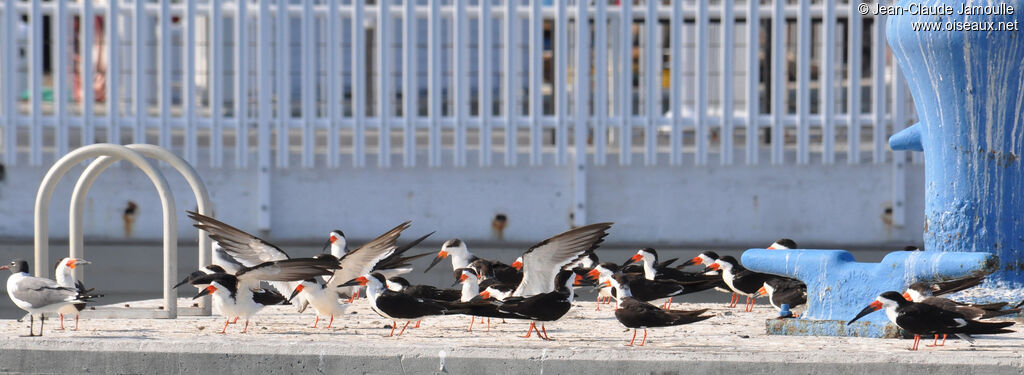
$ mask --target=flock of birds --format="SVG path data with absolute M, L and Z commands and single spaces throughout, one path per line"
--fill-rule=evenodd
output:
M 530 320 L 526 335 L 550 341 L 545 324 L 559 320 L 571 309 L 576 287 L 598 287 L 597 308 L 615 301 L 614 315 L 621 324 L 634 330 L 628 346 L 633 346 L 639 329 L 645 332 L 639 346 L 646 344 L 647 329 L 688 324 L 712 318 L 707 309 L 689 310 L 672 309 L 672 298 L 714 288 L 733 295 L 728 307 L 735 307 L 741 297 L 746 297 L 745 311 L 752 311 L 756 298 L 767 296 L 770 304 L 781 312 L 781 317 L 794 317 L 792 309 L 807 303 L 806 285 L 799 280 L 746 270 L 735 258 L 706 251 L 674 267 L 675 259 L 660 261 L 654 248 L 641 249 L 624 264 L 600 262 L 595 252 L 613 224 L 599 223 L 571 229 L 530 247 L 510 265 L 474 256 L 460 239 L 447 240 L 424 273 L 449 257 L 458 289 L 445 289 L 427 285 L 412 285 L 400 275 L 412 272 L 411 261 L 432 254 L 406 255 L 433 232 L 401 246 L 397 238 L 411 225 L 407 221 L 360 247 L 349 251 L 343 231 L 331 231 L 323 253 L 309 258 L 293 258 L 277 246 L 216 219 L 189 211 L 195 227 L 207 232 L 215 244 L 215 263 L 197 270 L 174 287 L 189 284 L 199 290 L 193 299 L 211 294 L 215 310 L 225 318 L 223 334 L 231 323 L 244 319 L 244 334 L 252 318 L 267 305 L 292 304 L 301 312 L 311 307 L 315 312 L 314 329 L 325 317 L 328 329 L 363 292 L 373 311 L 392 322 L 390 336 L 394 336 L 400 321 L 404 321 L 399 337 L 414 320 L 418 328 L 423 317 L 443 315 L 470 315 L 470 332 L 477 317 L 490 328 L 490 318 Z M 916 336 L 912 349 L 916 351 L 921 335 L 935 335 L 934 345 L 951 334 L 973 342 L 970 335 L 1005 333 L 1013 322 L 988 322 L 984 319 L 1020 313 L 1019 305 L 1009 309 L 1006 302 L 981 305 L 964 304 L 937 296 L 962 290 L 982 283 L 982 276 L 949 281 L 911 284 L 905 293 L 885 292 L 847 324 L 882 308 L 893 323 Z M 34 315 L 40 315 L 39 337 L 46 314 L 59 314 L 62 330 L 65 316 L 74 316 L 77 331 L 78 313 L 92 300 L 101 296 L 74 279 L 73 268 L 90 262 L 66 257 L 56 265 L 56 280 L 30 276 L 28 262 L 18 259 L 0 268 L 11 271 L 6 290 L 13 303 L 30 314 L 30 336 L 34 336 Z M 767 249 L 796 249 L 795 241 L 780 238 Z M 699 270 L 685 271 L 688 266 L 705 266 Z

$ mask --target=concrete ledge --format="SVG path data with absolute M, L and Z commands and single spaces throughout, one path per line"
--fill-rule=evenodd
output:
M 520 321 L 493 319 L 489 332 L 478 322 L 473 332 L 467 332 L 469 317 L 460 316 L 434 317 L 423 320 L 421 329 L 408 329 L 402 337 L 387 337 L 391 323 L 369 310 L 365 300 L 359 300 L 327 330 L 322 319 L 318 328 L 310 328 L 314 318 L 309 314 L 297 315 L 292 306 L 272 306 L 252 319 L 246 334 L 241 334 L 241 324 L 229 325 L 226 336 L 219 333 L 225 321 L 219 317 L 180 317 L 176 319 L 81 319 L 81 331 L 60 331 L 55 319 L 48 320 L 43 338 L 18 337 L 27 333 L 28 323 L 0 319 L 0 373 L 200 373 L 204 374 L 323 373 L 373 373 L 378 374 L 433 373 L 468 374 L 521 373 L 612 374 L 625 373 L 683 373 L 846 374 L 1023 373 L 1024 359 L 1019 349 L 1024 345 L 1024 333 L 979 337 L 975 345 L 952 339 L 943 347 L 908 351 L 910 340 L 843 337 L 774 336 L 765 334 L 765 320 L 777 314 L 770 307 L 760 304 L 750 313 L 725 308 L 723 304 L 676 304 L 674 308 L 709 308 L 714 317 L 696 324 L 650 330 L 645 347 L 624 347 L 632 334 L 615 320 L 610 304 L 596 311 L 594 302 L 578 302 L 564 319 L 546 324 L 553 341 L 520 338 L 529 323 Z
M 277 346 L 270 343 L 262 345 L 212 345 L 199 342 L 157 343 L 125 343 L 114 340 L 98 340 L 87 347 L 67 341 L 59 342 L 43 339 L 22 342 L 14 345 L 8 340 L 0 353 L 0 372 L 55 373 L 205 373 L 209 374 L 300 373 L 429 373 L 476 374 L 499 373 L 746 373 L 781 374 L 814 373 L 844 374 L 887 373 L 911 374 L 960 373 L 980 374 L 1019 373 L 1024 369 L 1020 356 L 993 361 L 987 359 L 953 356 L 856 353 L 829 355 L 808 352 L 800 353 L 745 352 L 689 353 L 611 348 L 581 350 L 567 349 L 502 349 L 436 348 L 397 346 L 387 349 L 366 350 L 354 342 Z

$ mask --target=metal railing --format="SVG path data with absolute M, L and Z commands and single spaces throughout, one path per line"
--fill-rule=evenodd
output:
M 884 18 L 858 14 L 855 2 L 770 1 L 587 2 L 454 1 L 449 3 L 418 1 L 320 2 L 182 1 L 88 2 L 3 0 L 0 4 L 0 135 L 5 163 L 40 165 L 77 147 L 97 142 L 153 143 L 181 153 L 189 163 L 222 167 L 226 160 L 243 169 L 253 162 L 263 168 L 365 166 L 466 166 L 568 164 L 572 155 L 588 154 L 575 163 L 643 165 L 892 163 L 886 136 L 906 126 L 912 115 L 904 82 L 891 61 L 884 38 Z M 759 27 L 747 27 L 753 13 Z

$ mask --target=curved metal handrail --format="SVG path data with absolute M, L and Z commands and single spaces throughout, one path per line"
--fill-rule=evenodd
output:
M 34 211 L 34 259 L 35 275 L 42 277 L 49 277 L 48 221 L 50 201 L 57 184 L 66 173 L 77 164 L 91 158 L 107 156 L 115 156 L 128 161 L 135 165 L 145 173 L 155 185 L 159 194 L 163 211 L 163 226 L 164 268 L 163 277 L 165 310 L 168 318 L 176 318 L 177 314 L 176 298 L 178 293 L 172 288 L 177 272 L 176 265 L 177 249 L 176 206 L 173 195 L 165 178 L 141 153 L 120 145 L 112 144 L 94 144 L 81 147 L 67 154 L 54 163 L 44 177 L 37 192 Z
M 74 188 L 71 199 L 69 215 L 69 256 L 75 258 L 84 258 L 84 217 L 86 198 L 92 185 L 102 172 L 122 158 L 115 156 L 102 156 L 93 161 L 81 174 Z M 206 186 L 193 167 L 180 157 L 159 146 L 147 144 L 131 144 L 124 146 L 138 152 L 146 157 L 160 160 L 166 162 L 183 176 L 190 186 L 195 196 L 198 212 L 205 215 L 212 215 L 212 206 Z M 198 268 L 211 264 L 211 242 L 207 234 L 203 230 L 198 230 L 199 240 L 199 251 Z M 200 300 L 201 315 L 211 315 L 210 297 L 205 297 Z M 82 278 L 81 269 L 75 269 L 77 278 Z

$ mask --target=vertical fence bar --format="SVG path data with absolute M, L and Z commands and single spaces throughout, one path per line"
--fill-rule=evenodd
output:
M 836 29 L 835 0 L 824 0 L 824 6 L 822 44 L 823 57 L 822 68 L 820 75 L 821 89 L 821 98 L 820 111 L 822 118 L 822 139 L 823 152 L 822 158 L 823 164 L 835 164 L 835 100 L 834 96 L 835 92 L 834 84 L 835 70 L 834 65 L 835 53 Z
M 797 149 L 796 158 L 797 164 L 809 164 L 809 145 L 810 81 L 810 67 L 812 63 L 810 49 L 811 22 L 813 21 L 810 16 L 810 0 L 800 0 L 798 18 L 798 42 L 797 87 Z
M 906 151 L 893 151 L 892 177 L 893 181 L 892 188 L 892 222 L 894 227 L 903 227 L 906 223 L 906 170 L 907 158 Z M 906 128 L 906 114 L 905 107 L 906 93 L 902 73 L 898 65 L 894 63 L 891 67 L 892 71 L 891 79 L 892 89 L 892 126 L 894 134 Z
M 107 66 L 107 91 L 106 95 L 108 108 L 108 122 L 107 127 L 108 143 L 121 144 L 120 135 L 120 83 L 120 44 L 119 21 L 120 13 L 118 0 L 108 0 L 108 5 L 105 23 L 107 32 L 106 36 L 108 53 Z M 62 61 L 67 62 L 66 56 Z M 182 96 L 187 98 L 192 96 Z M 192 162 L 193 158 L 188 160 Z
M 747 112 L 745 137 L 746 161 L 747 165 L 756 165 L 759 161 L 760 102 L 760 75 L 759 44 L 760 18 L 759 9 L 760 1 L 747 0 L 747 75 L 746 90 Z
M 353 0 L 352 25 L 352 83 L 353 121 L 354 125 L 353 134 L 353 167 L 365 167 L 365 103 L 366 87 L 365 52 L 364 5 L 362 0 Z
M 657 165 L 657 157 L 658 120 L 661 116 L 660 111 L 660 72 L 658 68 L 661 59 L 658 29 L 657 1 L 648 0 L 646 5 L 645 20 L 645 54 L 643 59 L 645 63 L 644 74 L 644 85 L 646 90 L 645 99 L 645 165 Z M 682 115 L 673 113 L 674 117 Z
M 315 65 L 314 55 L 315 37 L 312 30 L 315 25 L 315 20 L 312 14 L 312 2 L 301 2 L 302 7 L 300 32 L 301 46 L 301 84 L 301 107 L 303 123 L 302 136 L 303 151 L 302 156 L 302 167 L 307 168 L 314 167 L 316 146 L 315 137 L 315 121 L 317 117 L 315 106 L 316 102 L 315 85 L 314 81 Z
M 94 118 L 95 94 L 93 87 L 94 77 L 94 70 L 93 53 L 95 30 L 95 18 L 91 1 L 84 1 L 82 4 L 82 16 L 80 24 L 81 31 L 84 38 L 80 46 L 80 56 L 82 63 L 82 69 L 81 74 L 82 82 L 80 86 L 82 89 L 82 145 L 87 145 L 95 142 L 94 132 L 95 130 Z M 41 125 L 37 123 L 34 127 L 41 128 Z M 39 62 L 41 68 L 41 60 Z
M 542 5 L 540 1 L 530 1 L 530 41 L 529 45 L 530 57 L 530 63 L 529 104 L 531 120 L 530 127 L 530 165 L 535 166 L 542 165 L 542 146 L 543 136 L 541 120 L 543 116 L 543 95 L 542 91 L 543 75 L 543 27 L 544 21 L 542 13 Z
M 185 119 L 185 159 L 191 164 L 195 165 L 198 161 L 198 139 L 196 119 L 197 93 L 195 81 L 196 71 L 195 61 L 196 57 L 195 41 L 197 24 L 195 15 L 196 11 L 195 0 L 186 0 L 185 7 L 185 23 L 184 27 L 185 37 L 185 43 L 183 57 L 185 67 L 182 91 L 182 103 Z
M 515 49 L 517 32 L 516 0 L 506 0 L 505 15 L 504 44 L 505 44 L 503 60 L 505 61 L 504 82 L 504 113 L 506 118 L 505 129 L 505 166 L 516 166 L 518 156 L 517 147 L 518 112 L 516 105 L 518 84 L 516 74 L 517 69 Z
M 339 138 L 338 130 L 341 114 L 341 89 L 340 74 L 341 60 L 338 37 L 342 32 L 340 27 L 339 16 L 338 0 L 328 0 L 327 29 L 326 35 L 327 51 L 327 59 L 325 65 L 328 89 L 327 94 L 327 109 L 329 118 L 326 161 L 328 168 L 337 168 L 339 164 Z
M 455 141 L 454 164 L 460 167 L 466 165 L 466 125 L 468 101 L 468 92 L 467 75 L 468 67 L 466 57 L 466 34 L 468 30 L 466 11 L 468 4 L 467 0 L 457 0 L 452 3 L 454 7 L 453 50 L 453 64 L 452 68 L 454 81 L 453 86 L 454 95 L 453 100 L 455 120 Z
M 0 27 L 3 27 L 3 59 L 0 63 L 3 68 L 3 84 L 4 92 L 2 96 L 4 115 L 4 143 L 5 161 L 9 167 L 17 164 L 17 134 L 19 111 L 16 106 L 17 88 L 14 82 L 15 72 L 14 65 L 16 60 L 12 53 L 17 50 L 15 35 L 17 25 L 15 0 L 4 0 L 4 22 Z
M 723 0 L 721 28 L 722 38 L 722 81 L 721 101 L 720 160 L 722 165 L 729 165 L 733 164 L 734 153 L 733 140 L 734 135 L 733 92 L 734 71 L 733 66 L 735 40 L 734 35 L 734 0 Z
M 30 25 L 30 35 L 28 49 L 29 54 L 30 84 L 31 105 L 30 148 L 29 164 L 33 166 L 42 165 L 42 128 L 41 121 L 42 115 L 41 111 L 42 93 L 42 70 L 43 66 L 42 59 L 44 42 L 42 36 L 42 13 L 40 0 L 31 0 L 29 17 Z
M 390 36 L 390 0 L 378 0 L 376 39 L 377 45 L 376 50 L 377 54 L 376 61 L 378 77 L 377 94 L 378 142 L 378 167 L 390 167 L 390 117 L 391 113 L 390 94 Z
M 402 91 L 404 124 L 403 137 L 404 144 L 403 163 L 405 167 L 416 166 L 416 121 L 418 116 L 416 105 L 418 94 L 417 77 L 415 65 L 416 53 L 416 25 L 415 4 L 414 0 L 405 0 L 403 6 L 403 56 L 402 60 L 404 77 Z
M 67 153 L 69 140 L 67 118 L 68 113 L 67 99 L 68 85 L 67 68 L 68 64 L 67 53 L 67 12 L 65 0 L 56 0 L 56 12 L 51 20 L 53 44 L 51 62 L 53 82 L 53 94 L 54 114 L 56 118 L 55 160 Z
M 682 65 L 682 25 L 684 21 L 683 6 L 682 1 L 673 1 L 672 6 L 672 13 L 670 21 L 671 65 L 670 105 L 672 114 L 671 121 L 670 146 L 670 165 L 677 166 L 682 164 L 682 95 L 683 85 L 682 80 L 683 76 Z
M 608 96 L 607 92 L 608 80 L 607 21 L 607 2 L 597 0 L 596 4 L 594 24 L 595 47 L 594 56 L 594 86 L 593 94 L 594 106 L 592 120 L 592 125 L 594 136 L 594 164 L 601 166 L 606 165 L 606 153 L 608 114 Z
M 578 227 L 587 224 L 586 205 L 587 145 L 589 111 L 589 85 L 590 77 L 589 24 L 588 1 L 577 0 L 576 7 L 576 58 L 574 91 L 575 95 L 574 149 L 574 176 L 573 180 L 574 194 L 573 224 Z
M 567 54 L 568 50 L 567 35 L 567 5 L 565 0 L 557 0 L 555 28 L 555 67 L 554 74 L 555 78 L 554 93 L 556 101 L 555 111 L 556 117 L 556 165 L 564 165 L 567 159 L 568 133 L 567 117 L 568 101 L 566 90 L 567 84 Z
M 491 37 L 491 4 L 489 0 L 480 1 L 478 24 L 479 28 L 478 41 L 479 66 L 478 97 L 478 112 L 480 120 L 479 140 L 480 147 L 479 166 L 491 166 L 492 127 L 491 120 L 493 107 L 491 76 L 492 71 L 490 62 L 493 45 Z
M 632 77 L 632 48 L 632 26 L 633 22 L 632 7 L 633 0 L 625 0 L 620 3 L 620 19 L 619 42 L 620 46 L 618 67 L 620 76 L 619 95 L 619 104 L 621 108 L 619 112 L 620 122 L 620 153 L 619 161 L 620 165 L 632 165 L 632 94 L 633 90 Z
M 886 150 L 888 149 L 886 131 L 886 86 L 885 79 L 887 46 L 885 36 L 885 15 L 875 15 L 872 33 L 872 96 L 873 102 L 872 106 L 873 116 L 873 161 L 876 165 L 886 162 Z
M 133 38 L 134 50 L 134 64 L 133 69 L 135 89 L 134 98 L 135 126 L 133 130 L 133 139 L 132 143 L 146 143 L 146 135 L 145 137 L 147 114 L 147 98 L 149 93 L 145 76 L 145 70 L 147 66 L 146 44 L 144 36 L 147 25 L 147 15 L 144 8 L 145 4 L 145 0 L 136 0 L 134 4 L 134 34 Z
M 848 14 L 849 34 L 849 41 L 847 61 L 848 77 L 848 105 L 847 109 L 848 121 L 847 133 L 848 149 L 848 164 L 860 164 L 860 119 L 861 107 L 860 102 L 861 96 L 860 87 L 861 71 L 862 37 L 861 16 L 857 8 L 860 2 L 850 1 Z
M 271 32 L 270 1 L 260 1 L 258 21 L 259 30 L 258 45 L 259 60 L 258 97 L 258 109 L 257 160 L 258 168 L 257 191 L 257 198 L 260 203 L 257 215 L 257 227 L 261 230 L 270 230 L 271 226 L 270 206 L 271 200 L 271 169 L 272 165 L 271 152 L 271 125 L 273 109 L 271 105 L 271 100 L 273 83 L 272 68 L 272 57 L 274 52 L 272 45 L 274 38 Z
M 786 21 L 784 9 L 786 0 L 773 0 L 772 31 L 772 48 L 771 52 L 772 60 L 771 68 L 772 72 L 771 86 L 772 90 L 771 99 L 772 103 L 771 116 L 771 164 L 784 164 L 785 119 L 786 109 L 785 102 L 787 80 L 786 75 L 786 60 L 785 56 L 786 46 Z
M 221 167 L 223 156 L 221 150 L 223 144 L 222 135 L 222 125 L 223 112 L 222 107 L 224 98 L 223 91 L 223 53 L 222 48 L 223 33 L 222 0 L 211 0 L 211 16 L 210 20 L 212 32 L 211 32 L 209 45 L 212 67 L 208 75 L 211 86 L 210 120 L 211 120 L 209 153 L 211 167 Z
M 169 117 L 171 110 L 171 91 L 172 61 L 171 50 L 172 38 L 170 34 L 170 4 L 169 0 L 160 0 L 159 23 L 160 36 L 159 43 L 159 69 L 160 89 L 159 93 L 160 115 L 159 145 L 165 149 L 169 149 L 171 145 L 171 137 Z
M 248 123 L 249 115 L 248 111 L 249 97 L 249 63 L 248 0 L 237 0 L 236 27 L 235 37 L 236 41 L 236 71 L 235 114 L 236 122 L 235 163 L 236 168 L 246 168 L 248 164 L 248 143 L 249 137 Z
M 708 124 L 707 117 L 708 95 L 708 25 L 708 0 L 697 0 L 697 7 L 696 60 L 696 100 L 695 104 L 696 144 L 696 150 L 695 161 L 697 165 L 706 165 L 708 160 Z
M 428 58 L 429 75 L 428 80 L 428 111 L 430 118 L 428 155 L 428 162 L 431 167 L 439 167 L 442 163 L 441 122 L 442 109 L 441 104 L 441 98 L 444 93 L 442 79 L 441 52 L 443 47 L 441 27 L 442 21 L 440 10 L 440 2 L 433 0 L 430 4 L 430 12 L 428 30 L 429 39 Z
M 276 70 L 276 85 L 277 105 L 276 164 L 278 168 L 286 168 L 290 161 L 290 140 L 289 140 L 291 113 L 290 95 L 291 91 L 289 66 L 290 48 L 289 32 L 290 26 L 288 11 L 289 1 L 285 0 L 278 0 L 275 29 L 277 35 L 275 52 L 277 57 Z

